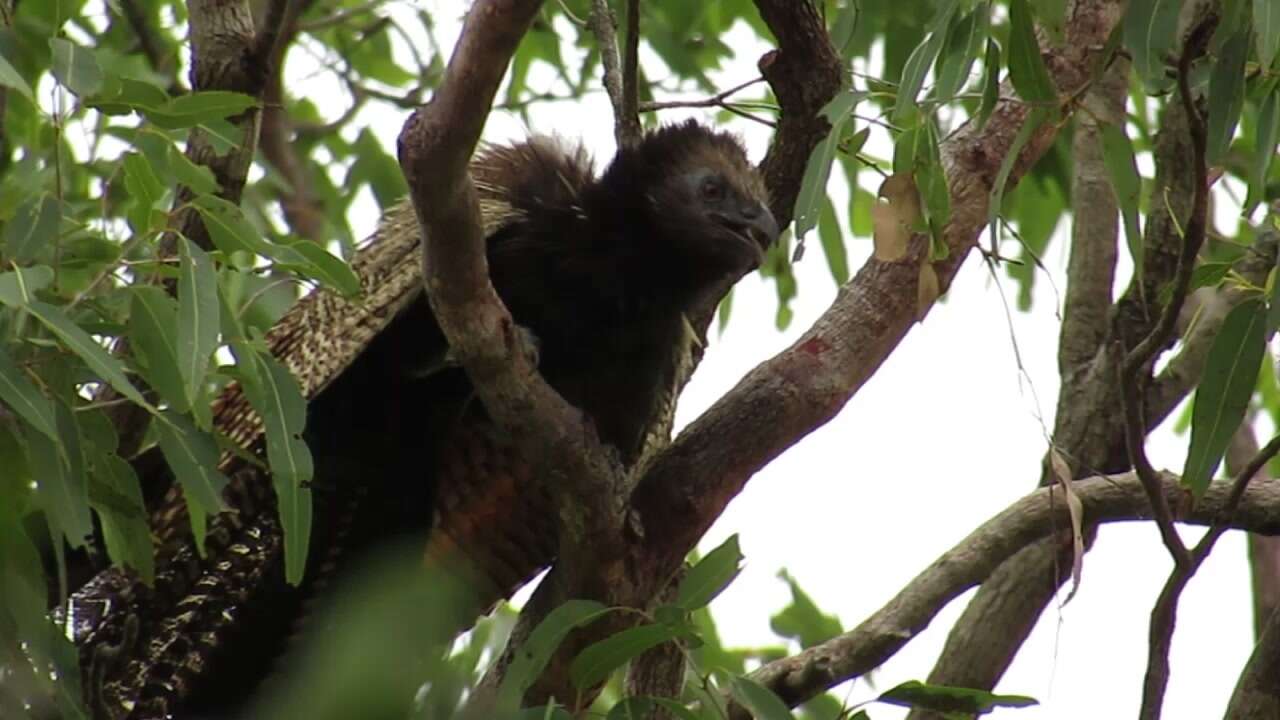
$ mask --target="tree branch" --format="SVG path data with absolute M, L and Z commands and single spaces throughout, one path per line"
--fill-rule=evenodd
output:
M 1192 559 L 1173 527 L 1171 514 L 1159 490 L 1158 479 L 1145 453 L 1146 419 L 1141 403 L 1141 389 L 1149 371 L 1149 365 L 1158 353 L 1172 341 L 1176 322 L 1186 298 L 1196 257 L 1204 238 L 1207 219 L 1208 177 L 1206 162 L 1206 128 L 1190 89 L 1191 64 L 1204 53 L 1217 22 L 1215 16 L 1200 22 L 1183 47 L 1178 66 L 1178 95 L 1190 129 L 1194 169 L 1192 210 L 1187 222 L 1174 276 L 1172 295 L 1155 326 L 1137 346 L 1128 351 L 1121 366 L 1119 376 L 1121 404 L 1125 415 L 1125 436 L 1131 463 L 1148 489 L 1156 521 L 1163 541 L 1177 565 L 1184 568 Z M 1124 351 L 1117 339 L 1117 353 Z
M 628 13 L 629 24 L 626 75 L 631 77 L 624 76 L 618 50 L 615 15 L 606 0 L 593 0 L 589 24 L 599 47 L 604 75 L 603 82 L 613 107 L 615 119 L 615 136 L 619 148 L 632 147 L 640 141 L 642 132 L 636 107 L 636 68 L 629 63 L 635 62 L 637 50 L 631 46 L 633 42 L 638 43 L 638 0 L 629 0 Z
M 538 374 L 532 345 L 512 319 L 490 282 L 477 194 L 467 169 L 495 94 L 516 47 L 541 5 L 541 0 L 483 0 L 473 5 L 440 85 L 430 102 L 414 112 L 405 124 L 399 138 L 399 155 L 422 233 L 424 283 L 434 314 L 450 345 L 451 351 L 465 368 L 487 410 L 500 425 L 547 458 L 548 487 L 562 499 L 561 510 L 575 512 L 579 523 L 562 523 L 600 543 L 615 540 L 622 519 L 619 498 L 608 483 L 617 481 L 622 472 L 597 440 L 593 425 L 581 412 L 564 401 Z
M 1070 523 L 1069 512 L 1059 490 L 1045 486 L 1014 503 L 949 550 L 901 590 L 887 605 L 849 632 L 790 657 L 771 662 L 750 676 L 779 694 L 788 705 L 795 706 L 833 686 L 866 673 L 882 664 L 928 626 L 933 617 L 953 599 L 986 579 L 1005 560 Z M 1132 472 L 1121 476 L 1088 478 L 1073 484 L 1083 506 L 1085 522 L 1094 524 L 1150 519 L 1150 504 L 1142 482 Z M 1280 534 L 1280 483 L 1265 483 L 1246 487 L 1228 526 L 1268 534 Z M 1214 483 L 1196 506 L 1174 504 L 1176 520 L 1199 525 L 1218 524 L 1231 504 L 1236 484 Z M 1167 502 L 1183 496 L 1185 490 L 1177 476 L 1161 472 L 1159 489 Z

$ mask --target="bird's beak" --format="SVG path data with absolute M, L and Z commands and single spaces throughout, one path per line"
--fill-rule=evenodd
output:
M 780 232 L 775 219 L 767 207 L 761 204 L 740 207 L 737 212 L 727 213 L 715 213 L 714 219 L 744 241 L 750 248 L 755 256 L 755 266 L 760 266 L 764 259 L 764 252 L 778 237 Z

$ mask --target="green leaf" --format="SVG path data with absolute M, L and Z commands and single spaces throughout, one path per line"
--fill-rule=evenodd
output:
M 999 168 L 992 187 L 988 210 L 991 244 L 996 244 L 999 239 L 997 221 L 1002 208 L 1005 187 L 1018 156 L 1040 124 L 1049 119 L 1050 113 L 1046 108 L 1033 108 L 1015 137 Z
M 168 156 L 171 169 L 178 181 L 189 188 L 198 195 L 203 194 L 214 193 L 219 190 L 219 185 L 211 170 L 205 166 L 196 164 L 174 145 L 170 142 Z
M 1204 287 L 1217 286 L 1232 269 L 1232 262 L 1208 262 L 1196 266 L 1192 271 L 1189 286 L 1189 292 Z
M 821 113 L 831 125 L 831 130 L 827 137 L 816 146 L 809 158 L 795 205 L 795 236 L 800 239 L 817 224 L 822 204 L 825 200 L 827 183 L 832 165 L 846 124 L 852 116 L 853 110 L 866 93 L 846 90 L 840 93 L 823 108 Z
M 1124 42 L 1132 57 L 1134 67 L 1145 82 L 1149 93 L 1160 93 L 1170 87 L 1171 81 L 1165 72 L 1165 58 L 1171 55 L 1178 36 L 1177 25 L 1182 0 L 1130 0 L 1124 21 Z
M 303 240 L 284 246 L 276 246 L 278 249 L 272 251 L 272 255 L 278 258 L 283 268 L 295 271 L 309 278 L 320 282 L 348 298 L 358 297 L 362 290 L 359 278 L 347 263 L 331 254 L 314 242 Z
M 79 97 L 85 97 L 96 94 L 101 88 L 103 83 L 103 73 L 96 58 L 91 51 L 62 38 L 51 38 L 49 42 L 52 53 L 52 73 L 59 83 Z
M 34 106 L 36 103 L 31 88 L 21 75 L 3 55 L 0 55 L 0 86 L 7 87 L 15 90 Z
M 738 541 L 738 535 L 734 534 L 690 568 L 679 585 L 675 605 L 686 610 L 693 610 L 706 606 L 732 582 L 740 572 L 743 558 Z
M 148 118 L 159 127 L 166 129 L 182 129 L 213 122 L 238 115 L 260 104 L 253 96 L 227 91 L 201 91 L 173 98 L 159 107 L 145 110 Z
M 656 713 L 664 710 L 680 720 L 699 720 L 699 716 L 683 705 L 670 699 L 644 696 L 633 696 L 624 699 L 615 705 L 606 716 L 606 720 L 648 720 L 654 717 Z
M 44 247 L 54 243 L 60 230 L 61 202 L 54 196 L 45 194 L 33 198 L 21 206 L 13 218 L 6 225 L 4 229 L 5 254 L 11 259 L 21 263 L 30 260 Z
M 984 77 L 981 101 L 978 112 L 978 125 L 979 129 L 985 126 L 999 99 L 999 73 L 1002 61 L 1000 44 L 994 39 L 989 37 L 987 41 L 986 50 L 984 58 Z
M 35 292 L 46 287 L 53 281 L 54 273 L 50 267 L 42 265 L 37 265 L 24 268 L 17 267 L 11 272 L 0 273 L 0 303 L 13 308 L 21 307 L 31 300 Z
M 571 662 L 570 677 L 575 686 L 581 689 L 589 689 L 604 681 L 617 669 L 651 648 L 676 638 L 679 634 L 673 627 L 663 624 L 649 624 L 627 629 L 588 646 Z
M 1035 33 L 1032 15 L 1027 0 L 1010 0 L 1009 21 L 1010 25 L 1009 50 L 1009 72 L 1012 83 L 1019 96 L 1029 103 L 1041 104 L 1056 103 L 1057 91 L 1045 65 Z
M 61 341 L 64 346 L 82 359 L 95 373 L 123 395 L 138 405 L 154 410 L 141 394 L 130 382 L 126 376 L 121 361 L 109 353 L 86 332 L 74 323 L 62 309 L 39 301 L 32 301 L 27 306 L 27 310 L 40 321 Z
M 792 597 L 792 602 L 770 619 L 771 629 L 781 637 L 797 640 L 803 648 L 813 647 L 840 634 L 843 630 L 840 621 L 834 616 L 824 613 L 785 570 L 778 573 L 779 577 L 788 584 Z
M 130 219 L 136 231 L 143 232 L 151 229 L 163 220 L 153 219 L 153 211 L 156 205 L 164 196 L 165 188 L 155 174 L 147 159 L 136 153 L 127 153 L 123 159 L 124 179 L 125 186 L 133 203 L 133 208 L 130 212 Z
M 200 195 L 193 199 L 192 204 L 200 214 L 214 244 L 225 253 L 246 252 L 265 254 L 267 244 L 245 217 L 240 207 L 222 198 L 212 195 Z
M 168 403 L 171 409 L 180 413 L 186 412 L 190 407 L 185 383 L 179 367 L 176 341 L 178 310 L 177 302 L 162 289 L 154 286 L 135 286 L 130 289 L 133 294 L 128 321 L 128 329 L 132 350 L 145 362 L 146 376 L 151 385 Z
M 1212 65 L 1209 86 L 1209 106 L 1207 122 L 1207 144 L 1206 161 L 1211 166 L 1220 164 L 1229 147 L 1242 111 L 1244 100 L 1245 64 L 1248 52 L 1248 28 L 1243 28 L 1225 44 L 1221 57 Z
M 1233 434 L 1243 419 L 1256 381 L 1266 345 L 1266 312 L 1262 302 L 1248 300 L 1237 305 L 1227 316 L 1208 353 L 1203 377 L 1194 397 L 1190 446 L 1182 480 L 1198 499 L 1208 486 Z
M 500 711 L 509 711 L 518 708 L 524 693 L 534 682 L 563 640 L 571 630 L 592 622 L 608 612 L 608 608 L 598 602 L 578 599 L 568 601 L 550 612 L 538 625 L 515 653 L 499 688 L 497 705 Z
M 263 419 L 268 459 L 277 496 L 285 544 L 286 579 L 297 586 L 304 574 L 312 520 L 312 498 L 309 486 L 314 470 L 311 454 L 302 438 L 306 417 L 306 402 L 295 379 L 285 367 L 267 354 L 257 355 L 259 366 L 255 381 L 244 385 L 251 403 Z
M 182 377 L 189 406 L 193 407 L 202 400 L 211 355 L 218 345 L 219 315 L 217 279 L 213 262 L 205 252 L 185 239 L 179 242 L 180 260 L 178 287 L 178 316 L 175 346 L 179 371 Z
M 734 700 L 744 707 L 758 720 L 793 720 L 794 718 L 786 704 L 773 692 L 755 681 L 743 676 L 735 676 L 729 679 L 730 693 Z
M 1123 127 L 1112 124 L 1104 124 L 1100 126 L 1104 160 L 1124 222 L 1127 243 L 1134 266 L 1134 275 L 1139 277 L 1143 276 L 1143 241 L 1139 224 L 1139 206 L 1142 183 L 1137 167 L 1132 145 Z
M 853 52 L 856 48 L 855 37 L 857 29 L 857 23 L 860 11 L 858 2 L 847 2 L 838 13 L 829 32 L 832 45 L 844 60 L 851 60 Z
M 165 411 L 153 425 L 164 457 L 180 483 L 187 501 L 198 551 L 203 554 L 205 521 L 208 515 L 223 510 L 221 494 L 228 481 L 218 469 L 219 453 L 214 437 L 197 428 L 187 417 L 171 411 Z
M 929 24 L 929 34 L 912 52 L 902 69 L 895 106 L 891 118 L 893 123 L 900 124 L 913 114 L 918 112 L 917 100 L 927 72 L 933 65 L 948 35 L 947 30 L 958 5 L 958 0 L 946 0 Z
M 1278 50 L 1280 50 L 1280 4 L 1273 0 L 1253 0 L 1253 21 L 1257 43 L 1260 65 L 1265 70 L 1272 67 Z
M 54 411 L 49 399 L 43 393 L 13 361 L 0 345 L 0 398 L 9 409 L 16 413 L 33 428 L 55 443 L 59 442 L 58 433 Z
M 939 55 L 935 70 L 936 81 L 932 94 L 933 99 L 943 102 L 950 102 L 963 87 L 982 47 L 988 32 L 990 6 L 983 2 L 974 10 L 952 24 L 948 31 L 946 41 Z
M 109 556 L 116 565 L 132 567 L 150 585 L 154 580 L 154 555 L 148 518 L 138 478 L 129 464 L 113 453 L 100 455 L 94 462 L 93 483 L 89 490 L 90 501 L 99 516 Z
M 37 494 L 51 527 L 63 536 L 72 548 L 81 548 L 93 531 L 88 500 L 87 486 L 80 432 L 69 406 L 57 399 L 52 403 L 58 438 L 56 443 L 43 434 L 34 432 L 26 433 L 30 467 L 37 486 Z
M 916 681 L 907 681 L 883 693 L 877 700 L 889 704 L 908 707 L 915 707 L 943 713 L 958 713 L 968 715 L 985 713 L 1000 707 L 1020 708 L 1038 705 L 1038 701 L 1030 697 L 1015 695 L 999 695 L 984 690 L 938 685 L 930 685 Z
M 118 88 L 112 93 L 93 98 L 86 104 L 108 115 L 126 115 L 133 112 L 143 112 L 163 106 L 170 99 L 164 90 L 148 82 L 126 77 L 115 78 Z
M 1265 198 L 1268 173 L 1271 163 L 1276 151 L 1277 142 L 1280 137 L 1280 83 L 1273 82 L 1269 85 L 1269 89 L 1259 111 L 1252 174 L 1250 178 L 1247 197 L 1241 214 L 1248 216 L 1252 214 L 1260 202 Z M 1280 8 L 1274 12 L 1280 18 Z
M 842 230 L 833 204 L 828 197 L 823 204 L 818 224 L 819 237 L 830 272 L 837 285 L 843 284 L 849 277 L 847 254 Z

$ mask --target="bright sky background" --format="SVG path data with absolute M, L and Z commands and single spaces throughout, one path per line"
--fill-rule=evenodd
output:
M 726 644 L 746 646 L 777 644 L 768 617 L 789 603 L 789 590 L 776 574 L 785 567 L 822 608 L 851 628 L 880 607 L 921 570 L 983 522 L 1035 487 L 1057 396 L 1056 353 L 1059 299 L 1043 276 L 1037 283 L 1033 311 L 1006 317 L 999 290 L 978 258 L 970 257 L 945 301 L 934 308 L 836 419 L 806 438 L 754 478 L 703 541 L 705 551 L 738 532 L 748 562 L 738 581 L 712 604 Z M 1135 717 L 1146 659 L 1149 610 L 1171 566 L 1153 525 L 1106 526 L 1085 562 L 1082 587 L 1069 606 L 1049 608 L 998 689 L 1038 697 L 1041 708 L 994 713 L 993 718 L 1025 720 Z M 1244 536 L 1229 533 L 1183 595 L 1172 657 L 1173 675 L 1165 705 L 1167 720 L 1200 720 L 1221 715 L 1253 643 Z M 753 274 L 737 286 L 730 325 L 723 335 L 713 335 L 706 358 L 680 401 L 678 424 L 687 424 L 758 363 L 790 344 L 829 305 L 836 292 L 815 236 L 806 257 L 796 268 L 801 291 L 789 331 L 776 332 L 774 288 Z M 613 154 L 612 117 L 602 92 L 581 102 L 535 105 L 531 129 L 506 113 L 492 115 L 485 136 L 492 140 L 518 139 L 531 131 L 582 137 L 601 165 Z M 965 595 L 875 675 L 878 690 L 926 676 L 952 622 L 962 609 Z M 755 61 L 768 48 L 740 25 L 728 44 L 741 53 L 716 80 L 721 88 L 756 77 Z M 1162 428 L 1148 445 L 1156 467 L 1181 468 L 1187 440 Z M 389 7 L 396 13 L 424 6 L 434 12 L 439 40 L 452 43 L 461 6 L 437 0 Z M 356 124 L 369 124 L 390 149 L 408 113 L 366 108 Z M 301 67 L 306 56 L 295 56 L 289 89 L 316 97 L 334 97 L 335 87 Z M 741 121 L 730 126 L 744 135 L 754 159 L 764 156 L 769 129 Z M 1045 261 L 1063 289 L 1066 251 L 1064 222 Z M 356 224 L 361 236 L 376 223 L 376 205 L 363 190 Z M 852 271 L 870 255 L 869 238 L 847 239 Z M 841 172 L 833 172 L 831 190 L 842 213 L 848 190 Z M 863 702 L 879 693 L 860 680 L 849 692 L 850 702 Z M 868 709 L 876 720 L 903 716 L 896 708 L 876 705 Z M 885 138 L 874 132 L 870 152 L 887 157 Z M 1018 342 L 1027 376 L 1020 376 L 1010 335 Z M 1011 282 L 1000 277 L 1006 296 L 1017 294 Z M 674 121 L 688 114 L 669 110 L 661 118 Z M 548 77 L 535 66 L 531 84 Z

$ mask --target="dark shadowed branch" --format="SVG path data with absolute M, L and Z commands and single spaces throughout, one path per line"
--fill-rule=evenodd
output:
M 580 505 L 576 514 L 589 525 L 583 531 L 599 539 L 610 537 L 622 517 L 610 485 L 619 472 L 598 441 L 591 423 L 544 382 L 537 372 L 533 346 L 516 325 L 490 283 L 477 195 L 467 169 L 495 94 L 516 47 L 540 7 L 540 0 L 489 0 L 476 3 L 470 11 L 439 88 L 430 101 L 407 119 L 399 139 L 399 156 L 422 232 L 424 280 L 434 313 L 456 357 L 466 369 L 489 413 L 507 430 L 547 453 L 548 467 L 555 468 L 553 485 Z
M 1186 222 L 1173 280 L 1171 299 L 1162 311 L 1156 325 L 1137 346 L 1128 351 L 1119 373 L 1120 395 L 1125 416 L 1125 436 L 1131 462 L 1148 487 L 1157 524 L 1163 541 L 1177 565 L 1184 566 L 1192 559 L 1173 527 L 1170 513 L 1159 493 L 1155 472 L 1145 453 L 1146 419 L 1141 404 L 1141 390 L 1151 362 L 1174 338 L 1175 326 L 1187 295 L 1195 260 L 1205 236 L 1209 187 L 1206 160 L 1206 127 L 1190 88 L 1191 64 L 1205 53 L 1210 37 L 1217 24 L 1215 18 L 1200 23 L 1184 45 L 1178 65 L 1178 97 L 1188 122 L 1194 164 L 1192 210 Z

